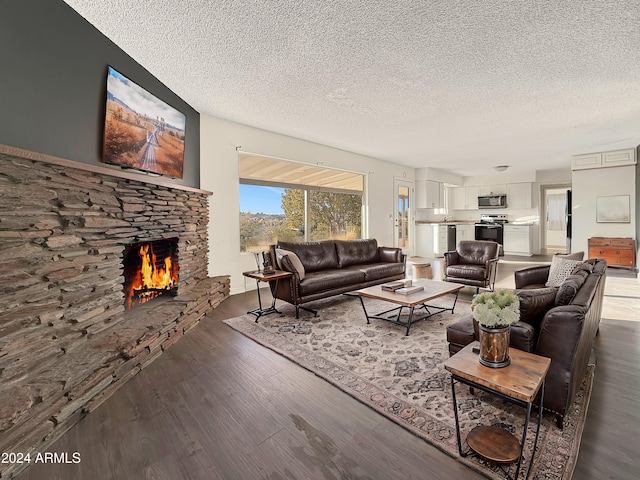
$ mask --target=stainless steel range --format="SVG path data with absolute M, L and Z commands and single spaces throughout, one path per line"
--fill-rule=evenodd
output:
M 475 224 L 475 240 L 481 240 L 494 241 L 503 246 L 504 230 L 504 224 L 508 223 L 507 215 L 501 214 L 483 214 L 481 217 L 480 222 Z

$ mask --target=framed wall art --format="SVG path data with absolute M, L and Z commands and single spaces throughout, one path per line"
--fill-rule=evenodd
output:
M 186 116 L 109 66 L 107 74 L 106 111 L 102 162 L 119 166 L 176 178 L 183 178 Z
M 616 196 L 604 196 L 596 198 L 596 219 L 597 223 L 630 223 L 630 195 L 618 195 Z

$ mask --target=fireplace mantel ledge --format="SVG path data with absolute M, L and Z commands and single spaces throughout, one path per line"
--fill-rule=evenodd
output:
M 56 165 L 66 167 L 78 169 L 95 173 L 147 183 L 165 187 L 207 195 L 213 195 L 213 192 L 208 191 L 193 187 L 181 185 L 155 178 L 150 175 L 125 171 L 100 165 L 84 163 L 66 159 L 7 145 L 0 144 L 0 153 Z

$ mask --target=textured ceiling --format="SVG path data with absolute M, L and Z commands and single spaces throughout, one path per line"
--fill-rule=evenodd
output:
M 200 113 L 411 166 L 440 168 L 462 175 L 492 174 L 492 165 L 511 165 L 510 171 L 568 167 L 570 155 L 640 145 L 640 3 L 636 0 L 509 1 L 341 0 L 256 1 L 250 0 L 63 0 Z

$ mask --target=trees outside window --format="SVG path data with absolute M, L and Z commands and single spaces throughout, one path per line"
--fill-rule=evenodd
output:
M 241 197 L 240 228 L 241 252 L 256 249 L 264 249 L 278 241 L 294 241 L 336 239 L 350 239 L 361 238 L 362 216 L 362 194 L 304 188 L 282 188 L 280 210 L 272 213 L 253 212 L 247 207 L 253 199 L 253 205 L 260 205 L 256 198 L 267 194 L 267 188 L 273 190 L 273 186 L 254 186 L 245 189 L 241 183 Z

